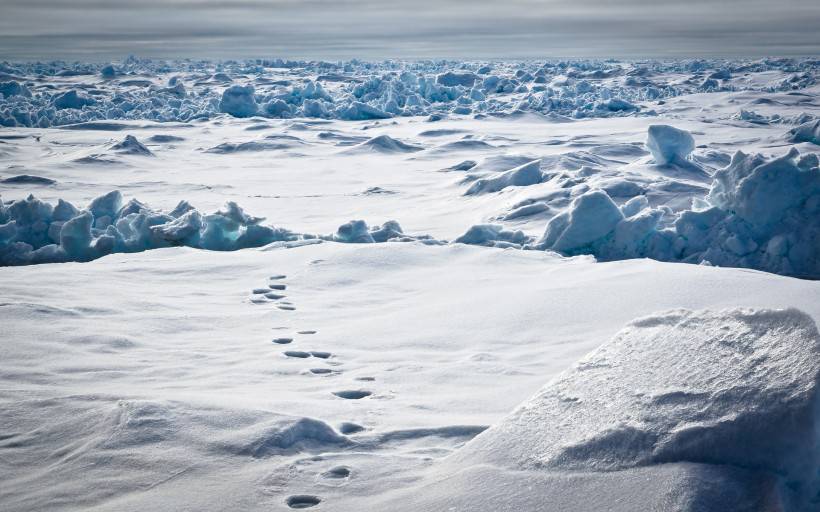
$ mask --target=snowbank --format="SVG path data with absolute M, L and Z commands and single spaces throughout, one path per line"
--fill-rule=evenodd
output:
M 731 310 L 717 313 L 680 310 L 635 320 L 613 338 L 550 383 L 500 423 L 477 437 L 450 459 L 460 467 L 487 464 L 512 470 L 605 472 L 673 463 L 691 463 L 730 468 L 743 468 L 768 474 L 772 492 L 785 511 L 808 510 L 820 491 L 820 434 L 816 416 L 820 403 L 820 336 L 810 316 L 796 310 Z M 745 487 L 738 498 L 760 490 Z

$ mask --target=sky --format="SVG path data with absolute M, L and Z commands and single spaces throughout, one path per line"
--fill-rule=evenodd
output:
M 515 59 L 577 57 L 653 58 L 676 57 L 820 55 L 820 0 L 622 0 L 113 0 L 0 0 L 0 60 L 67 59 L 98 61 L 121 59 L 128 55 L 161 58 L 245 58 L 366 59 L 406 58 Z

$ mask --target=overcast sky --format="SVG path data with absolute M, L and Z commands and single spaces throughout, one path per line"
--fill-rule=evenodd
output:
M 820 55 L 820 0 L 454 0 L 0 0 L 0 59 L 74 59 L 98 61 L 121 58 L 131 54 L 145 57 L 248 58 L 266 57 L 333 59 L 358 57 L 364 59 L 450 57 L 469 58 L 626 57 Z

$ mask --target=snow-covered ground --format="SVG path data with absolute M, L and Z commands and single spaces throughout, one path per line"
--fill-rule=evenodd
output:
M 0 503 L 3 510 L 458 510 L 817 510 L 820 506 L 819 321 L 820 317 L 820 127 L 820 65 L 816 60 L 512 63 L 423 63 L 153 62 L 132 59 L 112 66 L 15 63 L 0 65 L 0 265 L 0 423 Z

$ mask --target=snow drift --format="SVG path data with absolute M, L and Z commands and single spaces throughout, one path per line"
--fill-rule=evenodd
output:
M 770 489 L 741 487 L 738 502 L 761 491 L 777 498 L 769 510 L 808 511 L 820 501 L 820 452 L 818 422 L 820 406 L 820 336 L 812 319 L 801 311 L 793 310 L 731 310 L 719 312 L 677 310 L 635 320 L 609 341 L 567 370 L 497 425 L 476 437 L 448 461 L 460 467 L 482 465 L 527 472 L 608 472 L 691 462 L 694 473 L 715 471 L 725 477 L 738 469 L 768 476 Z M 714 501 L 703 508 L 680 507 L 684 510 L 716 510 Z M 681 488 L 679 493 L 698 493 L 698 489 Z M 728 485 L 723 492 L 738 493 Z M 481 483 L 492 489 L 492 481 Z

